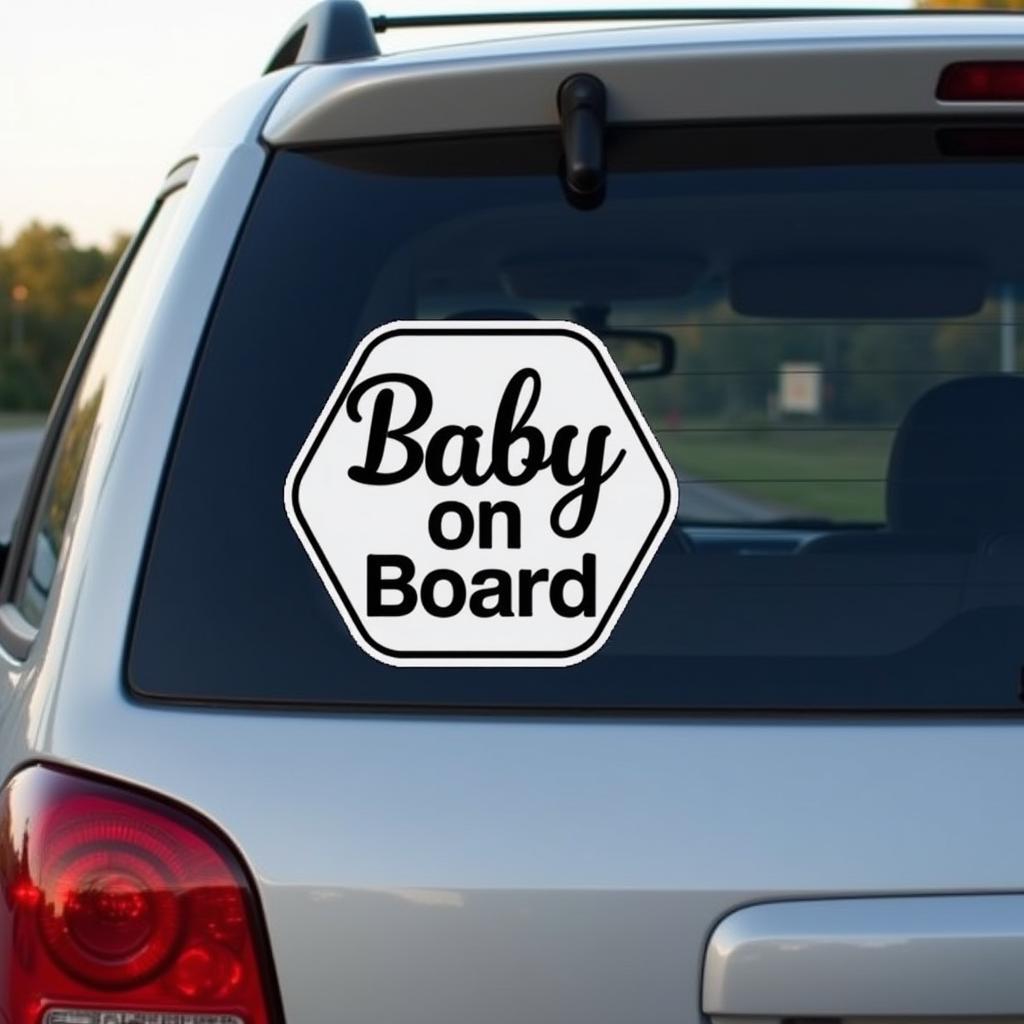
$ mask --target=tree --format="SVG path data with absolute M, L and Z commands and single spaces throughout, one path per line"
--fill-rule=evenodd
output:
M 109 248 L 77 247 L 70 232 L 62 226 L 31 222 L 7 246 L 0 244 L 0 409 L 46 409 L 51 402 L 71 354 L 113 268 L 127 241 L 122 235 L 115 238 Z

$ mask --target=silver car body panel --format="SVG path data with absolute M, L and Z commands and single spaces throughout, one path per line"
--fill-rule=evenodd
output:
M 808 901 L 766 904 L 741 909 L 721 922 L 711 937 L 703 982 L 703 1010 L 717 1021 L 756 1016 L 774 1018 L 857 1018 L 1018 1017 L 1024 1004 L 1024 974 L 1018 969 L 1024 954 L 1024 896 L 987 895 Z
M 273 145 L 303 145 L 325 141 L 427 135 L 444 132 L 529 129 L 557 127 L 556 90 L 567 75 L 583 71 L 599 76 L 608 88 L 608 117 L 611 122 L 644 122 L 863 116 L 925 116 L 947 111 L 966 113 L 1024 111 L 1024 104 L 940 104 L 935 95 L 941 69 L 953 61 L 1010 58 L 1020 55 L 1024 30 L 1015 16 L 860 18 L 760 24 L 755 22 L 696 24 L 543 37 L 538 40 L 448 48 L 312 68 L 287 90 L 266 124 L 265 137 Z
M 267 157 L 257 138 L 277 95 L 294 82 L 265 136 L 279 142 L 369 121 L 333 119 L 349 80 L 365 82 L 353 95 L 387 94 L 383 60 L 360 66 L 282 72 L 261 81 L 209 124 L 182 156 L 198 156 L 162 263 L 137 316 L 137 346 L 108 382 L 109 402 L 75 500 L 52 601 L 26 661 L 3 655 L 0 677 L 2 775 L 33 761 L 63 762 L 158 791 L 210 818 L 233 840 L 257 882 L 288 1024 L 354 1020 L 362 1024 L 520 1024 L 524 1019 L 576 1024 L 697 1022 L 702 965 L 716 923 L 743 906 L 777 900 L 922 894 L 1024 892 L 1024 817 L 1011 812 L 1021 760 L 1021 726 L 1013 721 L 680 716 L 662 720 L 328 714 L 147 704 L 128 697 L 123 680 L 125 643 L 150 526 L 183 395 L 217 288 Z M 552 102 L 551 82 L 570 67 L 606 68 L 590 51 L 569 54 L 565 36 L 543 45 L 557 54 L 523 60 L 546 84 L 522 91 L 528 103 Z M 593 36 L 612 73 L 623 76 L 629 63 L 614 38 Z M 307 80 L 320 97 L 304 121 L 296 105 Z M 971 43 L 970 54 L 995 52 L 1024 38 Z M 462 78 L 464 103 L 479 122 L 478 99 Z M 914 928 L 893 902 L 891 929 Z M 408 58 L 408 67 L 429 69 L 436 56 Z M 414 109 L 435 126 L 433 100 Z M 637 116 L 663 116 L 666 107 L 636 108 Z M 889 25 L 911 46 L 908 22 Z M 187 665 L 188 636 L 176 655 Z M 464 124 L 453 108 L 447 127 Z

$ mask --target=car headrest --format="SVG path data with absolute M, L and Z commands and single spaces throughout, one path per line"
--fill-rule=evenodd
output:
M 887 489 L 887 511 L 890 530 L 954 534 L 980 534 L 1021 528 L 1024 523 L 1024 379 L 1007 374 L 961 378 L 940 385 L 922 395 L 909 410 L 896 435 L 890 458 Z

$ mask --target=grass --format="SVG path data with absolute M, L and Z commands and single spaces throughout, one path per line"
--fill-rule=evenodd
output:
M 771 425 L 737 429 L 699 423 L 684 430 L 657 431 L 665 454 L 679 470 L 732 492 L 769 504 L 783 515 L 825 517 L 839 521 L 880 521 L 884 519 L 884 491 L 888 454 L 893 434 L 888 431 L 803 427 L 786 429 Z

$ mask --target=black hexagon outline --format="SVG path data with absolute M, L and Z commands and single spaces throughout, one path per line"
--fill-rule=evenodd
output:
M 548 659 L 560 660 L 576 656 L 592 645 L 604 630 L 623 597 L 671 510 L 672 490 L 668 479 L 630 405 L 625 401 L 619 386 L 601 355 L 587 336 L 565 328 L 545 328 L 539 324 L 534 328 L 435 328 L 403 327 L 378 335 L 364 348 L 356 365 L 347 372 L 346 385 L 338 395 L 293 478 L 291 504 L 296 519 L 334 589 L 366 644 L 387 657 L 397 660 L 468 660 L 503 659 L 511 661 Z M 371 636 L 352 604 L 303 514 L 298 498 L 300 484 L 308 467 L 342 407 L 352 386 L 356 382 L 371 351 L 380 344 L 397 336 L 443 336 L 462 335 L 503 337 L 537 335 L 569 337 L 583 344 L 593 356 L 654 468 L 663 487 L 663 503 L 649 532 L 597 625 L 586 641 L 566 651 L 454 651 L 395 651 L 380 644 Z

